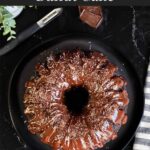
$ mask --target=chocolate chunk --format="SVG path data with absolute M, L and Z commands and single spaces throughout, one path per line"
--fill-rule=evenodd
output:
M 98 15 L 102 15 L 102 8 L 99 6 L 79 6 L 79 9 L 80 13 L 85 9 L 94 14 Z
M 95 28 L 99 27 L 102 22 L 103 18 L 102 12 L 102 8 L 99 6 L 79 6 L 80 18 L 83 22 L 94 28 Z

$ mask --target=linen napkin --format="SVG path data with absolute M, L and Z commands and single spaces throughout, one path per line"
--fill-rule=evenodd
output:
M 147 74 L 145 85 L 144 91 L 145 95 L 145 106 L 143 116 L 139 125 L 139 127 L 136 133 L 135 137 L 135 141 L 133 146 L 133 150 L 150 150 L 150 62 L 149 64 Z

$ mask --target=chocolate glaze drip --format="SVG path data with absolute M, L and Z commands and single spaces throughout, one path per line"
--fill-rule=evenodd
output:
M 86 150 L 99 148 L 104 146 L 108 142 L 115 139 L 117 137 L 117 133 L 121 125 L 127 123 L 127 116 L 125 113 L 125 109 L 127 106 L 129 101 L 128 99 L 128 95 L 125 89 L 126 82 L 122 76 L 115 75 L 117 67 L 110 63 L 106 57 L 102 54 L 98 52 L 90 52 L 86 53 L 79 50 L 77 50 L 72 52 L 66 51 L 58 55 L 52 54 L 47 58 L 46 63 L 36 65 L 36 72 L 38 73 L 38 77 L 34 77 L 29 81 L 26 82 L 25 86 L 26 88 L 24 96 L 25 114 L 27 118 L 28 126 L 29 131 L 34 134 L 38 134 L 43 142 L 52 146 L 55 150 L 59 149 L 68 150 Z M 73 115 L 67 107 L 64 101 L 65 97 L 65 92 L 69 90 L 73 87 L 81 87 L 81 86 L 86 88 L 88 92 L 89 96 L 88 103 L 84 107 L 82 112 L 77 115 Z

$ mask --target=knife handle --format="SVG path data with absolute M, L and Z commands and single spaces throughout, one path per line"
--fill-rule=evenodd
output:
M 25 40 L 36 32 L 41 28 L 35 23 L 36 24 L 34 24 L 30 27 L 28 28 L 24 31 L 19 34 L 17 38 L 11 41 L 3 47 L 0 49 L 0 56 L 4 55 L 9 52 L 11 51 L 17 46 Z

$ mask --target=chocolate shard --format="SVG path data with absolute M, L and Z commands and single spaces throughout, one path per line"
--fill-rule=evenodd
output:
M 99 6 L 79 6 L 80 18 L 83 22 L 94 28 L 95 28 L 99 27 L 103 20 L 102 8 Z
M 85 9 L 94 14 L 98 15 L 102 15 L 102 7 L 100 6 L 79 6 L 79 11 L 80 13 Z

